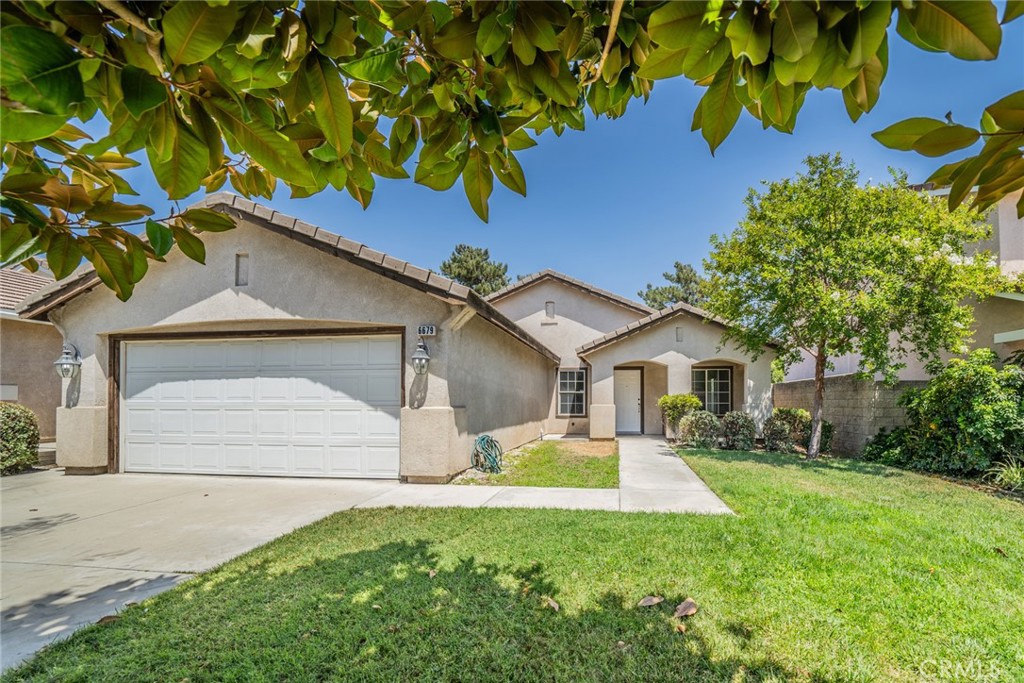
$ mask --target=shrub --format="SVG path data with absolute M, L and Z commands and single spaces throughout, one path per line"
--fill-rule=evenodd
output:
M 793 443 L 803 443 L 810 431 L 811 417 L 810 413 L 806 410 L 801 408 L 775 408 L 773 414 L 789 426 L 790 430 L 790 438 Z
M 721 431 L 721 424 L 718 418 L 712 413 L 703 410 L 699 410 L 686 415 L 680 422 L 680 435 L 684 442 L 697 448 L 713 448 L 717 447 Z
M 793 452 L 794 446 L 791 427 L 785 418 L 780 416 L 773 412 L 773 413 L 765 422 L 762 429 L 762 433 L 764 440 L 766 450 L 774 452 Z
M 987 348 L 973 351 L 966 359 L 953 359 L 922 389 L 908 391 L 899 399 L 907 413 L 907 427 L 887 433 L 881 433 L 864 449 L 866 458 L 898 466 L 927 471 L 960 475 L 972 475 L 986 471 L 993 463 L 1024 452 L 1024 370 L 1011 364 L 1000 370 L 995 367 L 996 355 Z
M 994 485 L 1000 488 L 1011 491 L 1024 490 L 1024 460 L 1011 456 L 1006 461 L 997 464 L 986 472 L 986 478 Z
M 820 453 L 826 453 L 830 451 L 834 434 L 834 425 L 826 420 L 822 420 L 822 432 L 819 447 Z M 811 432 L 811 424 L 809 421 L 805 431 L 800 437 L 800 443 L 805 449 L 809 447 Z
M 725 414 L 721 421 L 721 429 L 724 447 L 730 450 L 743 450 L 748 451 L 753 449 L 756 436 L 756 427 L 752 418 L 746 413 L 739 411 L 733 411 Z
M 696 396 L 692 394 L 673 394 L 659 397 L 658 404 L 667 425 L 675 427 L 684 416 L 694 411 L 702 409 L 703 405 L 700 399 Z
M 19 404 L 0 402 L 0 474 L 5 475 L 12 474 L 28 468 L 38 462 L 39 431 L 37 418 L 31 410 Z

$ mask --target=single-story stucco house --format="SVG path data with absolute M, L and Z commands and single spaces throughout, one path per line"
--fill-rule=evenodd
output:
M 237 218 L 237 229 L 205 236 L 207 263 L 201 266 L 174 250 L 163 264 L 154 264 L 129 301 L 120 303 L 88 266 L 28 298 L 18 310 L 26 320 L 51 320 L 80 354 L 81 370 L 63 386 L 67 401 L 57 414 L 58 462 L 68 473 L 151 472 L 289 476 L 398 478 L 412 482 L 444 482 L 469 466 L 474 438 L 486 432 L 509 449 L 551 433 L 589 434 L 592 438 L 612 438 L 618 433 L 661 433 L 656 401 L 663 393 L 696 391 L 714 411 L 747 410 L 760 425 L 771 410 L 770 349 L 755 362 L 727 345 L 720 352 L 721 323 L 687 305 L 659 311 L 550 271 L 535 274 L 485 299 L 466 287 L 338 235 L 231 194 L 220 193 L 199 203 Z
M 53 364 L 61 354 L 62 334 L 47 320 L 33 320 L 19 317 L 15 310 L 23 300 L 53 283 L 52 277 L 15 268 L 2 268 L 0 272 L 0 400 L 22 404 L 34 412 L 37 417 L 41 441 L 52 441 L 56 433 L 56 411 L 61 399 L 61 383 Z

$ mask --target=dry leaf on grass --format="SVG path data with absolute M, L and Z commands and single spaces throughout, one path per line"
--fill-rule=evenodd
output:
M 675 626 L 675 631 L 678 633 L 682 634 L 686 632 L 687 629 L 684 623 L 677 623 Z
M 676 608 L 673 616 L 677 618 L 692 616 L 698 611 L 698 605 L 692 598 L 688 598 L 679 604 Z
M 438 571 L 434 569 L 430 569 L 428 573 L 429 578 L 433 579 L 437 575 Z
M 115 615 L 107 615 L 100 618 L 95 624 L 103 625 L 115 622 L 119 620 L 121 616 Z
M 1004 557 L 1008 556 L 1006 552 L 1003 548 L 999 547 L 995 547 L 994 550 L 1000 555 Z
M 650 595 L 643 598 L 639 601 L 637 606 L 642 607 L 649 607 L 654 606 L 662 602 L 665 599 L 661 596 L 650 596 Z
M 546 605 L 552 609 L 557 612 L 560 611 L 560 606 L 558 602 L 551 598 L 546 598 Z

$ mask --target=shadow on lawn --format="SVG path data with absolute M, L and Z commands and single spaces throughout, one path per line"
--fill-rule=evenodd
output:
M 904 473 L 896 469 L 858 459 L 830 456 L 826 456 L 812 461 L 799 454 L 795 454 L 760 451 L 737 451 L 690 449 L 679 450 L 684 457 L 693 456 L 705 457 L 725 462 L 748 462 L 777 467 L 790 467 L 808 470 L 847 472 L 889 478 L 902 476 Z
M 741 624 L 717 623 L 709 609 L 689 619 L 687 634 L 675 633 L 671 612 L 683 595 L 670 595 L 656 608 L 634 608 L 638 597 L 607 593 L 581 610 L 564 608 L 556 612 L 546 599 L 560 600 L 559 587 L 540 564 L 494 566 L 469 557 L 442 568 L 428 541 L 397 542 L 289 568 L 298 545 L 279 544 L 268 557 L 252 556 L 200 577 L 141 606 L 127 610 L 116 624 L 90 628 L 54 646 L 19 672 L 19 680 L 36 675 L 41 681 L 74 667 L 98 680 L 314 680 L 537 681 L 543 680 L 700 681 L 827 680 L 804 671 L 794 671 L 754 650 L 759 635 Z M 833 673 L 827 681 L 843 681 Z

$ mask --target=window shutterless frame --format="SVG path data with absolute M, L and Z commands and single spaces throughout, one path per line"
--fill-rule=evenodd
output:
M 725 367 L 692 368 L 692 392 L 704 403 L 704 409 L 720 417 L 732 409 L 732 368 Z
M 561 417 L 587 417 L 587 397 L 588 393 L 586 369 L 560 369 L 557 373 L 557 405 L 556 416 Z

